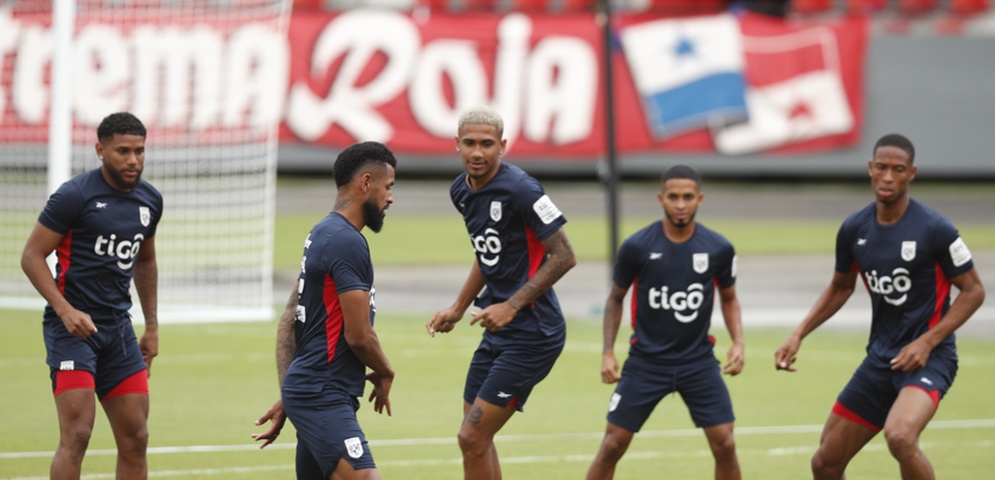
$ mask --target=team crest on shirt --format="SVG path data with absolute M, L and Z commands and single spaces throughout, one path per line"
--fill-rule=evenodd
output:
M 915 258 L 916 254 L 916 241 L 903 241 L 901 248 L 901 258 L 907 262 L 911 261 Z
M 694 253 L 692 257 L 693 268 L 696 273 L 703 274 L 708 270 L 709 264 L 709 260 L 708 253 Z
M 151 215 L 149 207 L 143 206 L 139 206 L 140 220 L 142 224 L 145 227 L 149 226 L 151 219 Z
M 490 216 L 493 221 L 497 222 L 501 220 L 502 216 L 502 205 L 500 201 L 492 201 L 490 207 Z
M 348 455 L 353 459 L 360 458 L 363 454 L 363 447 L 359 437 L 353 437 L 345 439 L 344 443 L 346 447 Z

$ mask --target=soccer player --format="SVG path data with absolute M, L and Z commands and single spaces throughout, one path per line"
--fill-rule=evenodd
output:
M 565 320 L 551 286 L 577 263 L 563 228 L 566 219 L 535 179 L 516 166 L 500 162 L 508 141 L 503 138 L 503 119 L 490 107 L 474 107 L 463 112 L 459 118 L 456 146 L 466 169 L 451 185 L 450 194 L 454 205 L 463 216 L 476 256 L 469 275 L 454 304 L 432 315 L 425 326 L 430 336 L 451 331 L 472 303 L 483 309 L 472 313 L 471 325 L 478 324 L 484 329 L 481 341 L 472 359 L 464 389 L 464 418 L 458 434 L 458 441 L 463 455 L 464 477 L 469 480 L 501 479 L 501 471 L 493 437 L 517 410 L 521 411 L 533 388 L 548 374 L 563 348 L 565 340 Z
M 909 197 L 909 186 L 916 174 L 915 150 L 908 138 L 894 133 L 878 139 L 867 167 L 876 201 L 845 219 L 837 234 L 835 270 L 831 281 L 805 318 L 775 353 L 775 368 L 791 372 L 803 338 L 834 315 L 854 292 L 856 280 L 861 278 L 871 297 L 872 319 L 867 355 L 839 396 L 824 426 L 819 447 L 810 462 L 815 479 L 841 479 L 850 460 L 883 428 L 891 455 L 898 461 L 902 479 L 934 479 L 932 467 L 917 441 L 956 376 L 957 360 L 954 332 L 982 305 L 985 293 L 972 261 L 971 253 L 953 225 L 933 209 Z M 951 305 L 951 284 L 960 291 Z
M 366 226 L 375 233 L 381 231 L 386 211 L 393 202 L 396 158 L 384 144 L 363 141 L 340 152 L 333 169 L 337 192 L 333 211 L 314 226 L 305 240 L 301 274 L 278 324 L 277 345 L 277 371 L 282 396 L 255 424 L 272 423 L 267 431 L 252 436 L 263 448 L 276 440 L 288 417 L 297 429 L 296 472 L 299 480 L 368 480 L 381 478 L 355 414 L 367 380 L 374 384 L 369 399 L 377 412 L 391 414 L 389 396 L 394 373 L 373 328 L 375 309 L 374 271 L 367 242 L 361 231 Z
M 733 435 L 734 415 L 730 397 L 721 374 L 738 375 L 744 367 L 744 345 L 740 306 L 735 292 L 736 258 L 733 245 L 721 235 L 696 222 L 696 214 L 703 198 L 699 173 L 689 166 L 676 165 L 666 170 L 661 178 L 661 191 L 657 196 L 664 212 L 664 220 L 654 222 L 629 237 L 620 247 L 604 312 L 604 339 L 601 373 L 603 383 L 618 383 L 609 404 L 605 437 L 587 475 L 588 480 L 613 478 L 616 465 L 657 404 L 668 394 L 678 392 L 687 406 L 695 425 L 703 429 L 715 461 L 715 479 L 737 479 L 741 477 Z M 733 342 L 721 371 L 713 352 L 714 338 L 708 335 L 716 290 L 726 326 Z M 621 319 L 624 298 L 633 284 L 632 313 L 634 332 L 629 341 L 629 354 L 620 376 L 614 347 Z
M 94 423 L 97 396 L 107 416 L 118 448 L 117 478 L 147 479 L 147 459 L 149 396 L 148 378 L 153 358 L 158 354 L 157 267 L 154 237 L 163 209 L 162 195 L 141 177 L 145 158 L 146 127 L 131 113 L 114 113 L 104 118 L 98 127 L 95 150 L 102 167 L 85 172 L 64 183 L 48 200 L 23 250 L 21 265 L 30 282 L 47 302 L 43 317 L 43 330 L 61 437 L 50 468 L 51 479 L 78 479 Z M 140 341 L 136 337 L 129 312 L 132 305 L 129 289 L 133 279 L 145 317 L 145 328 Z M 55 250 L 57 258 L 54 279 L 45 259 Z

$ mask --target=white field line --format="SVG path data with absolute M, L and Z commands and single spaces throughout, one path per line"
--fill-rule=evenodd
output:
M 281 465 L 269 465 L 246 467 L 208 468 L 200 469 L 159 471 L 149 472 L 149 478 L 187 477 L 192 476 L 246 474 L 266 472 L 293 471 L 295 465 L 289 463 Z M 506 464 L 577 463 L 590 463 L 593 453 L 557 455 L 502 457 L 501 462 Z M 700 449 L 690 452 L 630 451 L 625 454 L 626 461 L 651 460 L 665 458 L 671 459 L 708 458 L 711 454 L 708 449 Z M 459 467 L 463 461 L 457 457 L 446 459 L 441 458 L 412 460 L 384 461 L 376 462 L 379 467 L 407 468 L 412 467 L 436 467 L 440 466 Z M 816 447 L 812 446 L 763 449 L 738 449 L 739 456 L 773 456 L 810 455 Z M 928 449 L 957 444 L 959 448 L 970 448 L 984 451 L 988 451 L 995 445 L 995 441 L 983 440 L 964 443 L 956 442 L 922 442 L 921 446 Z M 115 479 L 115 473 L 84 474 L 80 480 Z M 879 452 L 886 449 L 886 444 L 867 444 L 862 450 Z M 16 477 L 8 480 L 47 480 L 49 477 Z
M 602 439 L 603 432 L 579 432 L 578 433 L 499 435 L 495 438 L 496 443 L 514 443 Z M 245 444 L 241 445 L 205 445 L 152 447 L 147 450 L 148 455 L 232 452 L 243 451 L 250 451 L 258 449 L 258 444 Z M 822 429 L 823 425 L 789 425 L 785 426 L 769 426 L 735 427 L 735 435 L 740 436 L 819 433 Z M 451 437 L 391 439 L 369 441 L 370 447 L 375 448 L 436 445 L 455 445 L 457 440 Z M 961 420 L 939 420 L 930 422 L 926 430 L 969 429 L 995 428 L 995 418 L 991 419 Z M 641 438 L 672 438 L 697 437 L 701 435 L 700 429 L 641 431 L 636 436 Z M 53 456 L 54 451 L 37 451 L 35 452 L 0 452 L 0 459 L 13 459 L 46 458 Z M 96 449 L 87 451 L 87 456 L 108 456 L 117 454 L 116 449 Z M 278 443 L 267 446 L 267 450 L 292 450 L 296 448 L 296 443 Z

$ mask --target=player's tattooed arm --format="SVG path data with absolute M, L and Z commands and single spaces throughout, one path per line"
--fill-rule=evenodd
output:
M 298 301 L 297 283 L 295 281 L 295 285 L 288 300 L 287 304 L 278 324 L 276 355 L 277 370 L 279 383 L 281 387 L 294 355 L 296 348 L 296 335 L 295 326 Z
M 507 302 L 517 311 L 524 306 L 529 304 L 540 295 L 551 288 L 564 274 L 576 265 L 576 259 L 571 245 L 562 227 L 544 240 L 543 244 L 549 256 L 545 263 L 541 266 L 534 276 L 513 295 Z

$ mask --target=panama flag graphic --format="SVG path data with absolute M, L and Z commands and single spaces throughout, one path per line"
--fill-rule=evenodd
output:
M 844 85 L 836 33 L 829 27 L 816 27 L 784 32 L 780 35 L 753 36 L 744 34 L 743 45 L 746 63 L 748 122 L 712 129 L 715 146 L 720 153 L 730 155 L 745 154 L 820 137 L 851 132 L 855 127 L 855 117 Z
M 728 13 L 720 15 L 658 20 L 623 27 L 620 31 L 622 47 L 636 87 L 642 99 L 646 116 L 655 137 L 664 138 L 688 130 L 705 127 L 719 127 L 744 120 L 747 114 L 744 79 L 744 60 L 740 28 L 737 19 Z

